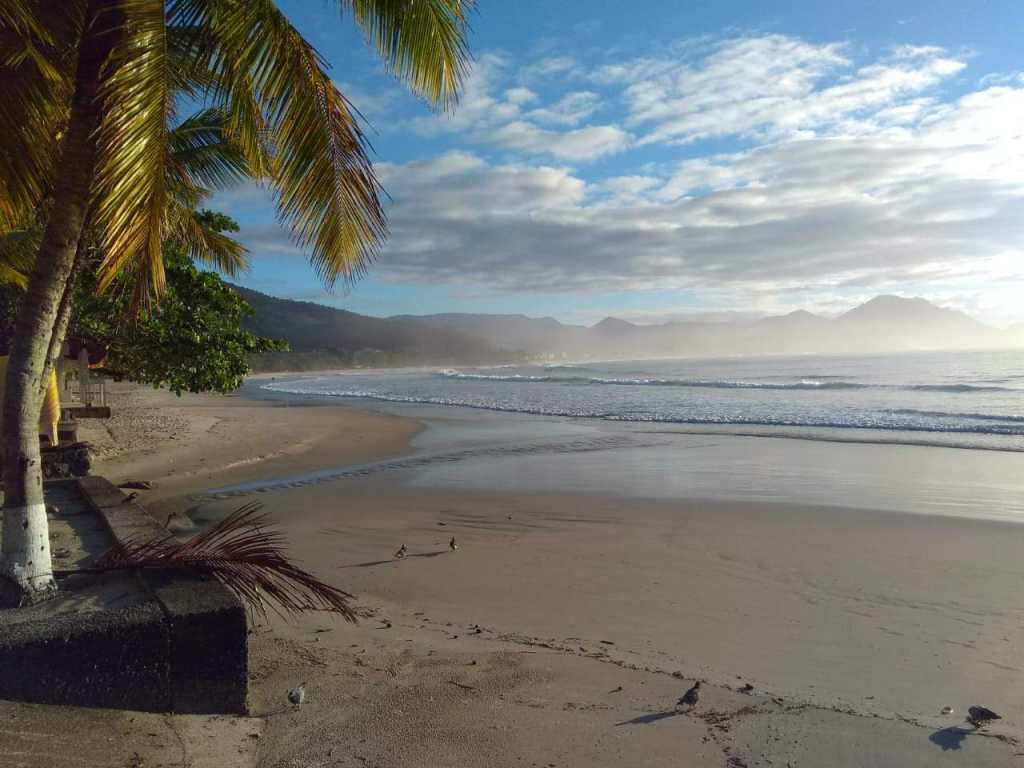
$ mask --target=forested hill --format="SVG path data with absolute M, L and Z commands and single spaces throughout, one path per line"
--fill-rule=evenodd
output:
M 245 327 L 256 334 L 288 341 L 292 351 L 285 353 L 271 353 L 255 356 L 253 363 L 256 371 L 307 370 L 354 366 L 450 365 L 477 365 L 508 362 L 518 356 L 476 336 L 455 328 L 444 328 L 412 318 L 385 319 L 367 316 L 318 304 L 277 298 L 245 288 L 233 286 L 253 307 L 255 314 L 245 321 Z

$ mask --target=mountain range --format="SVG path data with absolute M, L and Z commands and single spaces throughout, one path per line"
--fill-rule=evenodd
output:
M 865 354 L 886 352 L 1024 347 L 1024 325 L 1004 330 L 985 325 L 961 311 L 940 307 L 923 299 L 881 295 L 838 316 L 826 317 L 799 310 L 784 315 L 732 321 L 686 320 L 644 325 L 609 317 L 591 326 L 565 324 L 549 317 L 455 313 L 376 318 L 311 303 L 276 298 L 247 289 L 237 288 L 256 311 L 246 324 L 253 332 L 289 341 L 293 352 L 265 355 L 255 361 L 257 368 L 274 370 L 323 368 L 356 365 L 479 365 L 535 359 L 623 359 L 815 354 Z

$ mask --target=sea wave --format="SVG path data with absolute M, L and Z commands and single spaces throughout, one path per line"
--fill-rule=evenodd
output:
M 879 390 L 898 390 L 957 394 L 1003 392 L 1021 392 L 1017 389 L 988 385 L 964 384 L 900 384 L 866 383 L 844 380 L 829 376 L 786 381 L 732 380 L 715 380 L 645 377 L 628 378 L 612 377 L 509 374 L 489 374 L 465 372 L 453 369 L 446 369 L 438 372 L 439 376 L 452 379 L 463 380 L 520 383 L 549 383 L 620 386 L 644 386 L 752 390 L 804 390 L 813 391 L 874 389 Z
M 834 390 L 870 388 L 872 385 L 843 381 L 804 380 L 792 382 L 737 381 L 731 380 L 703 380 L 644 378 L 630 379 L 608 378 L 590 378 L 587 383 L 602 385 L 655 386 L 696 388 L 731 389 L 796 390 Z
M 1005 387 L 986 385 L 958 384 L 919 384 L 903 387 L 906 389 L 913 391 L 956 393 L 995 392 L 1019 392 L 1020 390 Z
M 860 389 L 874 386 L 844 381 L 835 381 L 803 380 L 795 382 L 767 382 L 720 380 L 705 380 L 662 378 L 629 378 L 545 375 L 541 376 L 518 374 L 492 374 L 470 373 L 447 368 L 437 373 L 442 377 L 459 380 L 488 381 L 522 383 L 565 383 L 622 386 L 651 386 L 738 389 L 803 390 Z
M 466 373 L 450 369 L 440 371 L 438 375 L 452 379 L 482 381 L 533 382 L 544 382 L 551 381 L 554 377 L 544 376 L 533 376 L 514 374 L 488 374 Z
M 888 409 L 889 414 L 933 418 L 971 420 L 1001 422 L 1012 424 L 1024 424 L 1024 416 L 1018 415 L 1005 415 L 977 412 L 951 412 L 936 410 L 928 410 L 908 408 Z
M 846 430 L 854 429 L 893 432 L 980 435 L 1016 437 L 1024 436 L 1024 417 L 1014 416 L 1003 417 L 993 414 L 957 414 L 899 409 L 889 410 L 887 414 L 896 415 L 941 418 L 949 417 L 984 422 L 952 424 L 940 421 L 925 422 L 920 419 L 879 418 L 877 413 L 852 414 L 847 420 L 805 418 L 740 417 L 727 415 L 702 417 L 694 415 L 643 413 L 620 413 L 560 407 L 545 407 L 538 405 L 510 404 L 461 398 L 406 395 L 359 389 L 325 390 L 314 391 L 282 385 L 268 386 L 263 388 L 289 394 L 368 399 L 387 402 L 465 407 L 483 410 L 550 416 L 588 418 L 625 422 L 676 424 L 697 426 L 774 427 Z

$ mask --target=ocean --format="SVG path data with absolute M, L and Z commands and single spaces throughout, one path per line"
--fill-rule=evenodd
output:
M 844 442 L 895 443 L 1024 452 L 1024 351 L 988 351 L 953 353 L 911 353 L 849 357 L 795 357 L 700 360 L 589 361 L 480 368 L 351 371 L 311 375 L 263 383 L 266 390 L 297 395 L 407 403 L 642 424 L 688 432 L 787 437 Z

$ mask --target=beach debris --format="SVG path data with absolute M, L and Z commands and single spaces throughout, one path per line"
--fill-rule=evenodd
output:
M 620 685 L 615 688 L 609 691 L 609 693 L 616 693 L 621 692 L 623 691 L 623 687 L 624 686 Z
M 286 555 L 284 534 L 269 526 L 261 504 L 251 502 L 243 505 L 209 528 L 183 541 L 163 533 L 154 539 L 115 544 L 88 568 L 77 568 L 75 573 L 102 573 L 131 570 L 184 570 L 213 577 L 231 591 L 253 612 L 263 616 L 268 603 L 278 614 L 295 616 L 305 611 L 321 611 L 339 614 L 347 621 L 357 624 L 360 614 L 352 605 L 353 595 L 322 581 L 294 564 Z
M 676 705 L 677 707 L 686 706 L 690 707 L 691 709 L 695 707 L 699 701 L 701 681 L 697 680 L 689 690 L 678 700 Z
M 151 490 L 154 488 L 154 484 L 150 481 L 138 480 L 126 480 L 118 485 L 118 487 L 123 489 L 146 490 Z
M 465 690 L 476 690 L 476 686 L 469 685 L 453 680 L 448 680 L 448 684 L 449 683 Z
M 948 715 L 953 714 L 955 710 L 952 706 L 946 706 L 942 707 L 941 712 L 942 715 Z
M 397 559 L 403 559 L 406 555 L 408 551 L 407 545 L 403 543 L 400 547 L 396 552 L 394 556 Z
M 297 708 L 301 708 L 305 698 L 305 682 L 303 682 L 288 691 L 287 698 L 289 703 Z
M 989 709 L 982 706 L 976 705 L 969 707 L 967 721 L 976 728 L 980 728 L 985 726 L 996 720 L 1002 719 L 1000 715 Z
M 454 536 L 450 539 L 449 544 L 449 546 L 450 550 L 454 551 L 458 550 L 459 547 Z
M 122 503 L 126 504 L 132 502 L 139 497 L 139 493 L 134 491 L 126 495 Z
M 437 525 L 443 527 L 447 525 L 445 522 L 438 522 Z
M 750 683 L 745 683 L 740 689 L 741 692 L 749 694 L 754 690 L 754 686 Z

